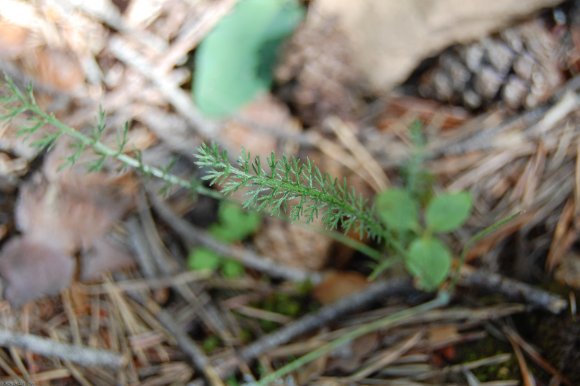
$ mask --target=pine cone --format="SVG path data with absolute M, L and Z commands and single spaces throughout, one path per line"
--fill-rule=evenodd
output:
M 558 57 L 558 45 L 548 29 L 541 20 L 534 20 L 515 27 L 507 29 L 495 36 L 482 39 L 474 43 L 452 47 L 441 54 L 433 68 L 427 70 L 420 80 L 419 91 L 420 95 L 447 103 L 462 105 L 470 109 L 479 109 L 502 100 L 508 107 L 515 109 L 535 107 L 546 100 L 562 82 L 561 61 Z

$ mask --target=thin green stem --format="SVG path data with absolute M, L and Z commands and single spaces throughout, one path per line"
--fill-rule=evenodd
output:
M 58 134 L 54 136 L 54 140 L 63 134 L 75 140 L 84 146 L 92 148 L 95 153 L 102 156 L 115 159 L 128 167 L 142 171 L 144 174 L 156 177 L 172 185 L 180 186 L 194 191 L 200 194 L 216 198 L 224 198 L 221 194 L 202 185 L 199 181 L 193 180 L 187 180 L 170 173 L 160 168 L 144 164 L 138 159 L 130 156 L 116 149 L 111 148 L 100 141 L 98 137 L 93 138 L 78 131 L 62 122 L 51 114 L 48 114 L 39 107 L 30 91 L 25 95 L 14 83 L 7 79 L 8 88 L 14 97 L 12 101 L 16 103 L 12 108 L 11 113 L 7 114 L 8 119 L 16 115 L 20 115 L 28 112 L 37 119 L 35 128 L 39 128 L 47 124 L 51 125 L 58 130 Z
M 385 259 L 385 255 L 376 249 L 339 232 L 335 231 L 321 231 L 321 233 L 343 244 L 344 245 L 364 254 L 374 260 L 379 261 Z

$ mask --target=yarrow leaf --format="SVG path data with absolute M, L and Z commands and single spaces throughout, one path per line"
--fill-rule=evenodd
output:
M 274 215 L 287 215 L 293 221 L 303 220 L 307 223 L 311 222 L 320 215 L 323 223 L 328 229 L 340 228 L 345 231 L 357 229 L 361 236 L 367 236 L 379 240 L 385 235 L 383 227 L 374 214 L 373 209 L 364 198 L 348 187 L 346 180 L 341 183 L 322 172 L 309 160 L 302 161 L 284 156 L 278 158 L 273 154 L 266 159 L 267 170 L 259 157 L 252 158 L 250 154 L 243 150 L 235 165 L 231 163 L 226 152 L 219 149 L 215 144 L 210 146 L 203 143 L 196 152 L 197 166 L 209 168 L 203 178 L 212 185 L 216 184 L 221 185 L 221 192 L 228 195 L 240 190 L 245 190 L 246 196 L 244 207 L 268 212 Z

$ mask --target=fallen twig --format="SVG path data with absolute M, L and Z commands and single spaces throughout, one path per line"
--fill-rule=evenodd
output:
M 394 280 L 384 281 L 378 282 L 370 286 L 362 292 L 353 295 L 343 299 L 333 304 L 323 307 L 316 312 L 305 316 L 290 324 L 274 332 L 259 339 L 241 350 L 237 358 L 232 358 L 221 363 L 216 366 L 218 373 L 223 377 L 228 376 L 240 362 L 247 362 L 272 349 L 288 342 L 296 337 L 321 327 L 347 314 L 379 299 L 383 300 L 386 298 L 414 291 L 410 280 L 404 279 L 396 279 Z
M 113 352 L 75 345 L 66 344 L 45 338 L 33 335 L 16 333 L 5 329 L 0 329 L 0 345 L 5 347 L 10 346 L 15 347 L 49 357 L 54 357 L 84 366 L 102 366 L 115 369 L 122 368 L 126 363 L 126 358 L 118 354 Z
M 215 369 L 211 367 L 208 358 L 198 345 L 189 336 L 168 312 L 159 307 L 156 303 L 150 302 L 138 293 L 132 291 L 128 294 L 136 301 L 151 312 L 155 316 L 159 322 L 171 335 L 175 340 L 180 349 L 187 355 L 191 363 L 204 374 L 212 386 L 224 386 L 224 384 L 216 373 Z
M 567 301 L 559 296 L 534 287 L 525 283 L 504 277 L 498 274 L 464 267 L 461 272 L 461 277 L 459 280 L 459 285 L 470 287 L 479 287 L 497 293 L 501 294 L 512 300 L 523 300 L 528 304 L 548 311 L 557 314 L 564 310 L 567 306 Z
M 217 130 L 217 126 L 216 122 L 208 120 L 201 115 L 193 104 L 190 96 L 173 83 L 169 76 L 158 69 L 148 61 L 145 57 L 129 46 L 129 44 L 120 38 L 112 38 L 109 43 L 109 47 L 112 53 L 120 60 L 133 68 L 142 75 L 151 81 L 155 86 L 182 116 L 184 116 L 188 121 L 200 134 L 206 138 L 215 138 Z

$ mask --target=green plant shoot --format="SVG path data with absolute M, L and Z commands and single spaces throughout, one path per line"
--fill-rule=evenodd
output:
M 471 196 L 468 192 L 446 193 L 435 196 L 429 201 L 425 210 L 425 226 L 420 225 L 419 201 L 409 191 L 392 187 L 376 196 L 376 206 L 382 221 L 389 227 L 400 232 L 393 235 L 398 238 L 399 251 L 395 251 L 400 254 L 403 249 L 402 257 L 409 272 L 417 281 L 419 287 L 429 291 L 436 290 L 447 278 L 451 268 L 452 254 L 446 245 L 433 234 L 449 232 L 456 230 L 468 219 L 472 204 Z
M 230 244 L 243 240 L 255 232 L 260 225 L 261 219 L 257 213 L 244 211 L 238 204 L 226 201 L 221 201 L 218 212 L 218 222 L 209 228 L 209 233 L 218 240 Z M 205 270 L 214 272 L 219 270 L 224 277 L 231 278 L 241 277 L 244 273 L 243 266 L 238 262 L 220 255 L 209 249 L 205 248 L 195 248 L 190 253 L 188 257 L 188 265 L 191 270 Z

